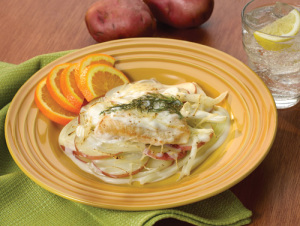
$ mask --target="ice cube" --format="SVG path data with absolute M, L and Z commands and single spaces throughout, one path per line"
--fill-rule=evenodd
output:
M 276 2 L 276 3 L 272 11 L 273 14 L 278 18 L 280 18 L 286 15 L 295 8 L 292 7 L 292 6 L 285 3 L 280 2 Z
M 270 23 L 276 20 L 276 17 L 275 19 L 271 10 L 260 8 L 255 10 L 254 10 L 246 14 L 245 20 L 251 27 L 256 29 L 260 29 Z

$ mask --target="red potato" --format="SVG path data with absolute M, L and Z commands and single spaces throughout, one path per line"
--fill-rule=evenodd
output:
M 175 28 L 181 29 L 197 27 L 207 21 L 210 17 L 213 11 L 214 5 L 214 0 L 143 0 L 148 5 L 154 16 L 157 20 L 161 22 L 169 25 Z
M 191 145 L 185 145 L 173 144 L 169 144 L 169 146 L 173 148 L 180 149 L 182 152 L 191 151 L 192 147 Z M 197 144 L 197 148 L 199 148 L 205 144 L 207 142 L 198 142 Z
M 73 151 L 73 153 L 74 157 L 78 160 L 86 164 L 87 163 L 91 162 L 91 160 L 81 156 L 75 155 Z
M 77 150 L 75 151 L 73 151 L 73 155 L 81 157 L 92 160 L 96 160 L 108 158 L 114 157 L 121 153 L 123 152 L 120 152 L 116 154 L 111 154 L 102 152 L 98 153 L 95 155 L 88 155 L 81 152 Z
M 180 149 L 180 146 L 179 148 L 171 146 L 172 145 L 165 145 L 163 149 L 159 146 L 151 146 L 147 148 L 144 149 L 143 154 L 150 157 L 154 159 L 163 160 L 167 161 L 172 160 L 178 160 L 186 156 L 187 152 Z
M 145 166 L 143 165 L 139 168 L 133 171 L 127 171 L 121 168 L 122 169 L 113 166 L 109 168 L 102 169 L 98 167 L 97 166 L 94 162 L 93 165 L 97 170 L 98 170 L 104 175 L 108 177 L 115 178 L 122 178 L 131 176 L 136 174 L 143 170 Z M 110 171 L 113 171 L 113 172 L 114 173 L 110 173 Z M 112 170 L 116 170 L 114 171 Z
M 144 154 L 154 159 L 169 161 L 170 160 L 177 160 L 181 159 L 186 156 L 187 152 L 182 150 L 176 153 L 177 152 L 166 152 L 162 153 L 159 151 L 157 151 L 149 149 L 145 149 L 143 153 Z
M 148 163 L 149 159 L 148 157 L 143 157 L 142 153 L 138 152 L 134 153 L 125 153 L 121 154 L 116 158 L 111 158 L 99 160 L 93 160 L 92 163 L 92 167 L 94 167 L 96 171 L 98 171 L 103 174 L 109 177 L 114 178 L 120 178 L 129 177 L 130 175 L 134 175 L 143 170 L 144 169 L 146 164 Z
M 86 13 L 85 20 L 88 30 L 92 37 L 98 42 L 102 42 L 116 39 L 136 37 L 151 36 L 153 35 L 156 29 L 156 22 L 148 6 L 141 0 L 102 0 L 96 2 L 90 7 Z
M 190 94 L 196 94 L 197 92 L 197 85 L 196 87 L 195 83 L 185 82 L 187 83 L 182 83 L 177 85 L 178 88 L 184 89 Z

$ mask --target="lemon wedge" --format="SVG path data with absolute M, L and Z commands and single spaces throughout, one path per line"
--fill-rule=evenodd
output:
M 289 37 L 297 35 L 300 29 L 300 14 L 298 10 L 297 9 L 293 9 L 290 13 L 285 16 L 262 28 L 261 30 L 254 32 L 254 36 L 256 40 L 264 49 L 269 50 L 278 51 L 289 47 L 292 44 L 282 43 L 292 39 Z M 287 38 L 283 37 L 287 35 Z

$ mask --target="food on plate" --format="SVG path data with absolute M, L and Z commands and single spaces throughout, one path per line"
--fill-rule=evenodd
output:
M 95 54 L 90 54 L 82 58 L 78 64 L 77 73 L 76 75 L 80 75 L 84 70 L 87 67 L 94 64 L 105 64 L 110 66 L 114 66 L 115 62 L 115 58 L 109 55 L 100 53 L 93 53 Z M 76 79 L 79 79 L 79 77 L 76 77 Z
M 190 82 L 174 85 L 164 85 L 153 79 L 124 84 L 108 91 L 105 96 L 95 99 L 83 107 L 78 117 L 64 127 L 59 136 L 59 144 L 69 158 L 83 170 L 96 176 L 105 182 L 114 184 L 151 183 L 165 179 L 169 177 L 178 175 L 178 179 L 188 175 L 222 144 L 226 140 L 230 127 L 230 118 L 225 108 L 218 106 L 226 97 L 226 91 L 215 98 L 208 97 L 197 83 Z
M 149 7 L 154 16 L 157 20 L 161 22 L 169 25 L 175 28 L 183 29 L 186 28 L 190 28 L 199 26 L 205 22 L 209 19 L 213 11 L 214 5 L 214 0 L 144 0 Z
M 85 17 L 85 21 L 89 32 L 94 39 L 98 42 L 102 42 L 116 39 L 125 38 L 147 36 L 152 36 L 156 29 L 156 22 L 148 6 L 141 0 L 100 0 L 102 1 L 97 1 L 93 4 L 90 7 L 87 11 Z
M 77 84 L 85 99 L 89 102 L 94 99 L 98 97 L 104 96 L 107 91 L 117 86 L 119 86 L 129 82 L 128 78 L 119 70 L 111 66 L 104 64 L 92 64 L 84 69 L 80 76 Z
M 35 101 L 38 107 L 44 115 L 54 122 L 65 125 L 78 115 L 82 106 L 85 102 L 104 95 L 110 89 L 129 82 L 128 78 L 120 71 L 113 67 L 115 60 L 112 56 L 100 53 L 94 53 L 86 56 L 77 63 L 64 63 L 54 66 L 46 77 L 46 79 L 40 82 L 36 89 L 35 96 Z
M 136 182 L 142 184 L 156 182 L 177 174 L 181 178 L 188 175 L 215 150 L 224 142 L 228 134 L 230 126 L 230 121 L 228 113 L 225 109 L 217 105 L 225 99 L 227 93 L 223 93 L 215 98 L 208 97 L 198 84 L 190 82 L 173 85 L 164 85 L 153 79 L 149 80 L 143 80 L 131 83 L 123 73 L 114 67 L 115 58 L 104 54 L 92 54 L 83 58 L 77 63 L 64 63 L 55 66 L 46 77 L 39 82 L 35 92 L 35 102 L 42 113 L 54 122 L 65 125 L 59 136 L 59 144 L 65 152 L 81 169 L 98 177 L 106 182 L 114 184 L 130 184 Z M 83 104 L 85 98 L 89 103 Z M 73 110 L 70 106 L 78 110 Z
M 40 111 L 48 118 L 53 121 L 59 124 L 64 125 L 68 124 L 71 121 L 79 115 L 75 113 L 73 113 L 63 108 L 54 100 L 50 94 L 46 85 L 46 83 L 47 77 L 46 77 L 40 81 L 37 86 L 35 92 L 34 96 L 35 102 Z
M 84 101 L 84 97 L 80 90 L 79 89 L 76 83 L 75 77 L 76 69 L 78 65 L 77 63 L 74 63 L 72 64 L 63 70 L 63 71 L 60 78 L 60 84 L 61 90 L 63 94 L 71 104 L 73 104 L 76 108 L 80 109 Z
M 77 65 L 75 72 L 75 81 L 77 86 L 80 91 L 85 97 L 89 94 L 89 90 L 92 89 L 92 86 L 95 86 L 92 81 L 89 83 L 87 83 L 88 78 L 87 80 L 86 76 L 91 74 L 86 72 L 87 68 L 92 65 L 99 64 L 103 64 L 114 67 L 115 59 L 111 56 L 106 54 L 98 53 L 93 53 L 95 54 L 90 54 L 82 58 L 78 64 Z M 97 97 L 94 94 L 94 97 L 90 97 L 86 98 L 88 102 L 89 101 L 93 98 Z M 107 73 L 106 78 L 111 78 L 111 76 L 107 77 Z M 99 83 L 97 84 L 102 84 L 102 86 L 105 84 Z M 105 93 L 103 94 L 98 94 L 100 95 L 104 95 Z M 105 75 L 105 74 L 102 73 L 102 75 Z M 91 87 L 89 87 L 90 84 Z
M 80 111 L 80 107 L 77 107 L 72 104 L 64 95 L 60 86 L 60 81 L 61 75 L 64 70 L 65 69 L 71 65 L 68 63 L 63 63 L 65 64 L 60 64 L 54 67 L 47 76 L 46 84 L 49 92 L 53 99 L 63 108 L 71 112 L 76 113 L 78 114 Z

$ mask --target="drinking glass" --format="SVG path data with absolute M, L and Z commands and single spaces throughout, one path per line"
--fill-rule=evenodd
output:
M 279 2 L 275 0 L 252 0 L 243 8 L 242 15 L 242 23 L 243 45 L 248 57 L 248 61 L 249 67 L 261 77 L 271 92 L 276 104 L 277 109 L 282 109 L 294 106 L 299 102 L 300 98 L 300 31 L 296 31 L 295 34 L 288 36 L 281 36 L 271 35 L 267 33 L 261 32 L 261 29 L 279 19 L 289 14 L 295 9 L 300 11 L 300 0 L 283 0 Z M 260 30 L 260 35 L 257 35 Z

